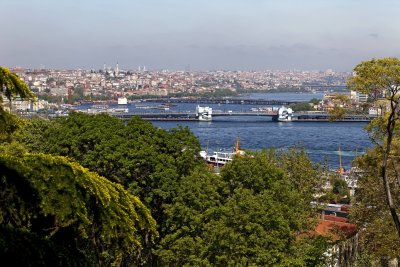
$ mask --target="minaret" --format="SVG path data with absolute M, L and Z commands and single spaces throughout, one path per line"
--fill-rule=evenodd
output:
M 118 78 L 119 74 L 119 66 L 117 61 L 116 70 L 116 75 Z
M 103 67 L 103 71 L 106 72 L 106 63 L 104 61 Z

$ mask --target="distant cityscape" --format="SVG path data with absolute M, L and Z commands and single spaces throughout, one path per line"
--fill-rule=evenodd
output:
M 71 103 L 78 100 L 111 100 L 119 97 L 134 98 L 150 96 L 158 97 L 197 94 L 217 93 L 221 91 L 225 93 L 259 92 L 294 91 L 310 91 L 332 89 L 344 89 L 346 85 L 346 79 L 353 73 L 349 72 L 336 72 L 330 69 L 322 71 L 278 70 L 254 71 L 170 71 L 166 70 L 158 71 L 149 71 L 144 67 L 140 67 L 136 70 L 122 70 L 116 63 L 115 67 L 104 67 L 98 70 L 66 70 L 10 68 L 11 71 L 19 75 L 29 86 L 32 91 L 41 99 L 51 102 L 57 102 Z

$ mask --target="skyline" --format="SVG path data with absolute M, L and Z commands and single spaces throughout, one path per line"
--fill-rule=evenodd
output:
M 396 13 L 400 8 L 400 2 L 392 0 L 375 1 L 371 0 L 311 0 L 299 2 L 294 0 L 270 1 L 253 0 L 247 1 L 232 0 L 202 1 L 164 0 L 136 1 L 118 0 L 58 1 L 56 6 L 49 0 L 3 0 L 0 4 L 0 10 L 7 10 L 0 17 L 0 24 L 8 26 L 0 28 L 0 64 L 10 67 L 77 69 L 101 69 L 104 63 L 113 66 L 118 62 L 121 69 L 135 69 L 141 65 L 150 70 L 161 69 L 182 70 L 188 68 L 192 70 L 257 70 L 280 69 L 317 70 L 333 69 L 337 71 L 351 71 L 360 61 L 389 56 L 399 57 L 400 29 L 400 19 Z

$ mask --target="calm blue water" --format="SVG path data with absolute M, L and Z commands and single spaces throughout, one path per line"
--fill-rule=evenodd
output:
M 343 165 L 347 168 L 351 167 L 351 162 L 357 154 L 364 152 L 371 144 L 367 135 L 363 128 L 367 124 L 358 122 L 342 123 L 316 122 L 295 122 L 287 123 L 264 120 L 249 120 L 249 117 L 238 117 L 233 120 L 229 120 L 206 122 L 153 122 L 153 125 L 167 129 L 175 127 L 178 125 L 188 126 L 199 139 L 201 144 L 204 149 L 208 146 L 209 150 L 216 150 L 225 149 L 232 150 L 238 136 L 240 139 L 240 148 L 245 149 L 257 150 L 268 148 L 287 148 L 296 145 L 303 145 L 310 157 L 315 162 L 324 163 L 326 160 L 330 168 L 338 168 L 339 164 L 339 147 L 340 145 Z
M 339 146 L 341 149 L 342 161 L 345 168 L 349 168 L 353 159 L 356 155 L 364 152 L 371 144 L 367 134 L 363 129 L 366 123 L 360 122 L 339 123 L 325 122 L 272 122 L 270 118 L 264 117 L 215 117 L 212 122 L 198 122 L 194 121 L 184 122 L 175 122 L 157 121 L 152 124 L 165 129 L 170 129 L 179 125 L 188 126 L 199 139 L 203 150 L 207 147 L 210 151 L 223 150 L 232 150 L 237 138 L 240 137 L 240 148 L 245 149 L 257 150 L 271 148 L 281 149 L 297 145 L 303 145 L 313 162 L 327 162 L 330 168 L 339 168 Z M 242 99 L 294 100 L 299 101 L 305 101 L 315 98 L 322 99 L 323 93 L 262 93 L 243 95 Z M 248 105 L 218 104 L 208 106 L 216 110 L 248 111 L 252 108 L 263 106 Z M 142 112 L 161 112 L 157 109 L 142 109 L 137 107 L 149 106 L 156 107 L 161 103 L 151 103 L 141 102 L 128 104 L 129 111 Z M 180 104 L 170 108 L 170 111 L 189 111 L 195 113 L 196 104 Z M 88 108 L 87 104 L 81 108 Z M 109 107 L 122 107 L 116 105 Z

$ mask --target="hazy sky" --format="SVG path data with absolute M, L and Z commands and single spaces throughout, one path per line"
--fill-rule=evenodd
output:
M 212 70 L 219 69 L 242 70 L 291 69 L 324 70 L 330 68 L 336 70 L 351 70 L 358 62 L 376 57 L 400 56 L 400 0 L 189 0 L 0 0 L 0 65 L 9 66 L 59 68 L 102 68 L 104 62 L 110 67 L 119 62 L 119 68 L 130 69 L 145 65 L 147 69 L 167 69 L 182 70 L 190 66 L 190 70 Z

